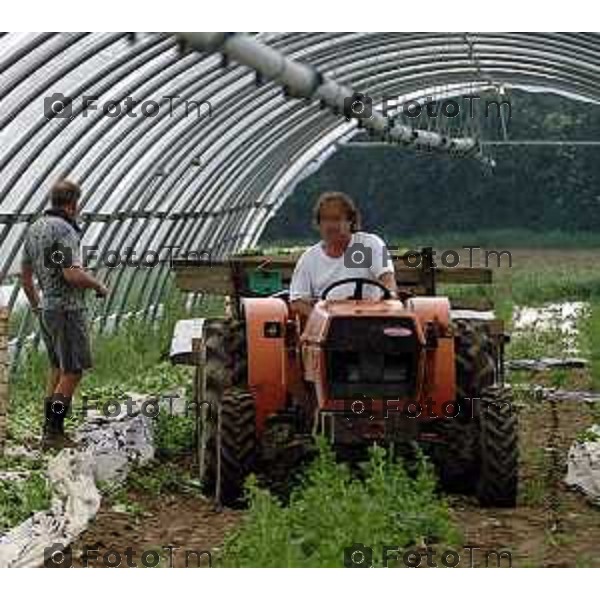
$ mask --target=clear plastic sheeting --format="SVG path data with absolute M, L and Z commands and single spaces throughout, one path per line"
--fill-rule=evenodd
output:
M 97 245 L 100 253 L 130 247 L 143 256 L 146 250 L 174 246 L 192 250 L 209 248 L 215 257 L 256 245 L 265 227 L 297 183 L 357 131 L 356 124 L 313 100 L 298 99 L 234 60 L 224 60 L 218 49 L 210 55 L 180 48 L 173 34 L 130 35 L 126 33 L 11 33 L 0 36 L 0 285 L 3 299 L 13 309 L 19 294 L 5 291 L 17 272 L 25 225 L 46 206 L 49 187 L 62 175 L 76 180 L 83 188 L 84 245 Z M 310 81 L 310 72 L 372 97 L 374 107 L 381 107 L 382 97 L 418 98 L 431 89 L 441 98 L 457 90 L 508 89 L 512 86 L 551 91 L 592 102 L 600 102 L 600 35 L 583 33 L 386 33 L 260 33 L 253 36 L 270 48 L 311 68 L 303 71 Z M 104 273 L 112 295 L 94 309 L 107 316 L 159 304 L 172 282 L 169 278 L 141 265 L 130 267 L 127 278 L 116 268 Z M 66 109 L 53 118 L 51 109 L 61 97 Z M 26 314 L 17 330 L 21 336 L 29 333 Z

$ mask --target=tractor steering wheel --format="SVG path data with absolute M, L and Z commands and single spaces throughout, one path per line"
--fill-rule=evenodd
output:
M 323 300 L 327 299 L 327 296 L 331 290 L 339 286 L 349 283 L 355 283 L 355 289 L 352 299 L 357 300 L 363 300 L 363 287 L 365 284 L 374 286 L 379 288 L 383 293 L 382 299 L 387 300 L 392 298 L 391 291 L 384 285 L 378 281 L 365 278 L 356 277 L 358 278 L 348 278 L 337 281 L 328 286 L 321 294 L 321 299 Z

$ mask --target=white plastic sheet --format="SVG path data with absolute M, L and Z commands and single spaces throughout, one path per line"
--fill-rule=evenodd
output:
M 171 344 L 170 355 L 172 363 L 185 363 L 190 362 L 190 358 L 192 354 L 192 340 L 195 338 L 202 338 L 205 318 L 196 318 L 194 319 L 188 319 L 180 320 L 176 323 Z
M 597 436 L 598 441 L 577 441 L 570 447 L 568 458 L 568 471 L 564 482 L 569 486 L 578 489 L 586 495 L 592 503 L 600 505 L 600 426 L 594 425 L 588 430 L 591 434 L 591 438 Z
M 152 459 L 154 455 L 151 419 L 137 411 L 127 412 L 124 408 L 118 417 L 107 417 L 97 414 L 90 417 L 77 431 L 74 437 L 79 443 L 78 449 L 64 449 L 49 462 L 48 476 L 53 488 L 52 504 L 49 510 L 38 512 L 0 538 L 0 568 L 11 567 L 38 567 L 44 564 L 45 556 L 55 548 L 66 548 L 83 532 L 99 510 L 101 499 L 96 483 L 100 481 L 121 481 L 126 478 L 130 465 L 134 462 L 143 464 Z

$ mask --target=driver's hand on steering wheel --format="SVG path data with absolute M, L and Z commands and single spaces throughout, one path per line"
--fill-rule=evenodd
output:
M 403 302 L 404 302 L 408 299 L 415 296 L 414 292 L 408 288 L 398 288 L 398 289 L 395 296 Z

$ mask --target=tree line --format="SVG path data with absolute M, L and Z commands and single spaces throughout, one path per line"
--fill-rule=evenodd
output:
M 487 146 L 486 151 L 496 162 L 495 169 L 487 169 L 479 161 L 421 153 L 396 147 L 346 147 L 337 152 L 314 174 L 299 184 L 277 215 L 268 223 L 265 239 L 305 239 L 311 235 L 311 207 L 317 196 L 324 190 L 344 190 L 356 199 L 362 211 L 364 229 L 385 230 L 388 235 L 402 235 L 436 231 L 445 232 L 523 228 L 540 232 L 551 230 L 575 232 L 600 232 L 600 147 L 563 145 L 559 146 Z M 508 123 L 508 140 L 600 140 L 600 110 L 597 105 L 549 93 L 528 93 L 513 90 L 510 94 L 511 117 Z M 503 139 L 499 121 L 491 123 L 475 123 L 483 140 Z

